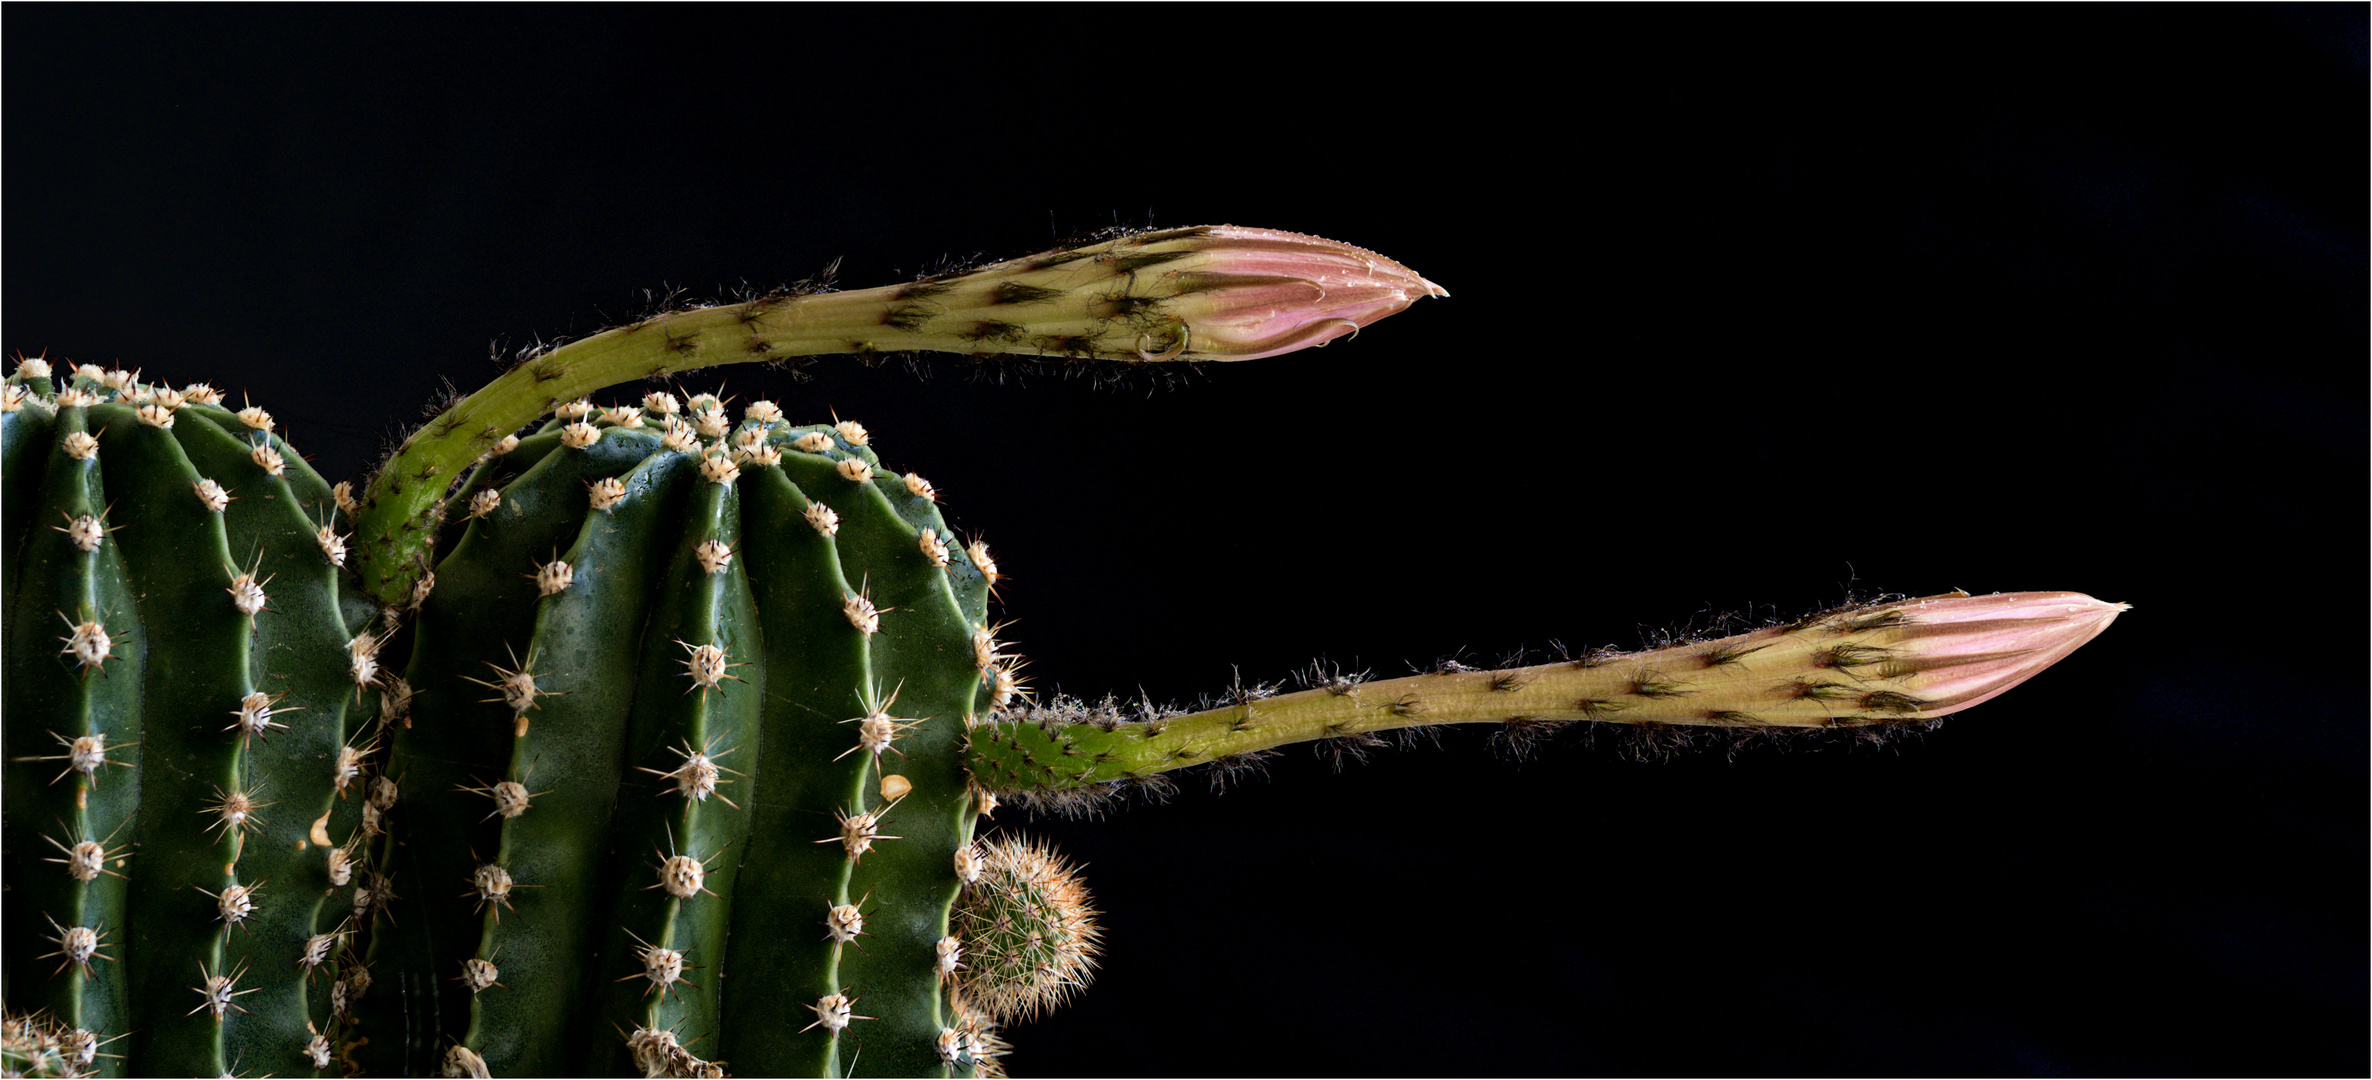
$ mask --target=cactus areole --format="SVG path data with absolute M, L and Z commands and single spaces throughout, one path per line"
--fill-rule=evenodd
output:
M 998 1075 L 1002 1023 L 1039 1014 L 1081 989 L 1097 961 L 1093 903 L 1074 868 L 1037 843 L 974 834 L 1000 797 L 1043 802 L 1280 745 L 1424 723 L 1862 726 L 1932 718 L 1999 694 L 2097 634 L 2122 608 L 2068 592 L 1937 598 L 1842 611 L 1733 638 L 1529 668 L 1350 682 L 1130 722 L 1057 702 L 1033 704 L 987 609 L 999 572 L 989 549 L 951 529 L 926 478 L 882 460 L 863 425 L 667 393 L 595 404 L 603 386 L 718 364 L 829 352 L 940 351 L 1150 362 L 1257 358 L 1338 339 L 1442 289 L 1375 253 L 1293 233 L 1212 226 L 1129 235 L 882 290 L 778 296 L 662 315 L 537 355 L 415 433 L 363 488 L 325 483 L 281 440 L 263 407 L 230 408 L 210 387 L 149 385 L 135 373 L 24 358 L 6 381 L 0 427 L 5 529 L 6 1070 L 37 1074 Z

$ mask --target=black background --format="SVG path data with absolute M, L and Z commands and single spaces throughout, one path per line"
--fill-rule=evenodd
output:
M 1004 611 L 1041 687 L 1183 700 L 1327 659 L 1385 674 L 1548 644 L 1627 646 L 1731 612 L 1793 616 L 1857 593 L 2077 589 L 2136 606 L 2101 639 L 2025 687 L 1905 744 L 1633 762 L 1573 735 L 1517 761 L 1472 730 L 1338 772 L 1305 751 L 1220 796 L 1192 777 L 1174 800 L 1091 822 L 1030 824 L 1088 863 L 1111 946 L 1098 983 L 1072 1007 L 1012 1032 L 1016 1074 L 2363 1074 L 2366 1070 L 2366 20 L 2364 7 L 1179 8 L 1083 5 L 1044 9 L 102 9 L 11 6 L 5 17 L 5 347 L 253 392 L 331 479 L 355 476 L 439 385 L 489 379 L 488 345 L 587 332 L 641 313 L 646 289 L 709 295 L 808 276 L 835 258 L 858 287 L 1100 226 L 1234 222 L 1330 235 L 1395 256 L 1452 290 L 1337 347 L 1166 379 L 976 381 L 963 361 L 721 373 L 727 392 L 866 421 L 886 461 L 927 474 L 1010 572 Z

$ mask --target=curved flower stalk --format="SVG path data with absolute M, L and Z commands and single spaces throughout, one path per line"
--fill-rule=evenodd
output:
M 433 536 L 452 483 L 515 432 L 567 402 L 609 385 L 714 366 L 824 354 L 918 351 L 1149 362 L 1253 359 L 1321 346 L 1445 290 L 1398 263 L 1362 248 L 1301 234 L 1235 226 L 1203 226 L 1143 233 L 998 263 L 966 274 L 859 291 L 769 296 L 742 303 L 669 313 L 563 345 L 521 365 L 414 433 L 379 472 L 359 506 L 358 557 L 363 582 L 383 604 L 415 605 Z

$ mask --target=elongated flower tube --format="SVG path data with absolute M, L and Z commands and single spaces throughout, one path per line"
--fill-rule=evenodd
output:
M 1002 262 L 967 273 L 860 291 L 775 295 L 737 304 L 668 313 L 572 342 L 529 360 L 414 433 L 377 474 L 361 504 L 358 535 L 362 580 L 383 604 L 407 606 L 425 569 L 428 539 L 445 514 L 443 501 L 453 480 L 512 433 L 565 403 L 607 386 L 726 364 L 825 354 L 924 351 L 1146 362 L 1252 359 L 1328 343 L 1444 290 L 1400 264 L 1362 248 L 1297 233 L 1231 226 L 1203 226 L 1141 233 Z
M 1740 728 L 1862 727 L 1942 717 L 1988 700 L 2032 677 L 2102 632 L 2128 605 L 2103 602 L 2076 592 L 2039 592 L 1970 596 L 1964 593 L 1865 606 L 1717 640 L 1498 671 L 1451 670 L 1381 681 L 1343 681 L 1298 693 L 1250 698 L 1215 709 L 1132 724 L 1067 715 L 1062 706 L 1010 716 L 973 732 L 973 773 L 994 790 L 1076 788 L 1148 775 L 1293 743 L 1435 724 L 1484 722 L 1526 726 L 1582 721 Z

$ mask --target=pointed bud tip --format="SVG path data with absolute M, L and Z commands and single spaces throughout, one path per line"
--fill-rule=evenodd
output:
M 2102 625 L 2131 608 L 2130 604 L 2101 601 L 2082 592 L 2046 592 L 1999 593 L 1982 596 L 1958 594 L 1912 602 L 1908 610 L 1919 622 L 1944 623 L 1999 619 L 2099 620 Z

